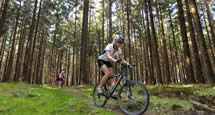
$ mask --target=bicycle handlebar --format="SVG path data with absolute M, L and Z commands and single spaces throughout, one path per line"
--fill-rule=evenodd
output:
M 132 64 L 128 64 L 130 65 L 124 63 L 120 64 L 124 67 L 126 67 L 131 68 L 129 69 L 135 68 L 136 65 Z
M 115 63 L 121 63 L 122 60 L 121 59 L 117 59 L 117 62 Z
M 131 68 L 131 69 L 135 67 L 137 65 L 132 64 L 128 64 L 130 65 L 124 63 L 120 64 L 125 67 Z M 123 60 L 119 59 L 118 58 L 117 63 L 121 63 L 121 61 Z

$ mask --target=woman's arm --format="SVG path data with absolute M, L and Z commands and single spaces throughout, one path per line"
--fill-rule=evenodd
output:
M 129 65 L 129 64 L 124 58 L 122 54 L 119 54 L 119 56 L 122 61 L 121 62 L 126 64 Z
M 113 62 L 117 62 L 117 60 L 115 59 L 110 55 L 110 51 L 106 50 L 108 60 Z

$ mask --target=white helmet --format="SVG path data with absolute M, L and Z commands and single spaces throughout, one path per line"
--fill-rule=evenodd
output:
M 115 37 L 115 40 L 120 43 L 124 43 L 124 37 L 121 35 L 117 33 Z

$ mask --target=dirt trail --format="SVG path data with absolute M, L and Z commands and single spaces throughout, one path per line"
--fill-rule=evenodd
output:
M 116 115 L 125 115 L 120 109 L 119 104 L 118 106 L 117 100 L 111 99 L 109 99 L 105 106 L 102 108 L 108 111 L 114 112 Z M 96 107 L 94 104 L 92 97 L 93 96 L 87 96 L 83 94 L 80 90 L 80 89 L 86 87 L 84 86 L 73 86 L 72 88 L 76 89 L 75 90 L 74 92 L 73 90 L 73 95 L 74 95 L 78 97 L 83 98 L 86 100 L 91 100 L 89 103 L 90 106 L 95 107 Z

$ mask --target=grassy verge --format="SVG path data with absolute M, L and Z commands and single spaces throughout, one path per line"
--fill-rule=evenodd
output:
M 197 108 L 189 101 L 190 99 L 195 100 L 202 103 L 202 104 L 206 104 L 210 106 L 215 104 L 215 100 L 213 103 L 213 101 L 215 98 L 215 88 L 208 85 L 196 84 L 191 84 L 189 85 L 148 85 L 147 88 L 149 90 L 150 96 L 150 102 L 149 111 L 156 112 L 156 113 L 165 114 L 169 113 L 172 114 L 172 112 L 176 112 L 195 111 L 206 111 L 202 109 L 201 108 Z
M 93 115 L 97 114 L 102 115 L 124 115 L 119 108 L 117 101 L 110 99 L 106 105 L 102 108 L 95 107 L 93 103 L 92 94 L 93 86 L 75 87 L 67 87 L 60 89 L 53 87 L 45 86 L 31 85 L 22 82 L 18 83 L 0 83 L 0 114 L 17 115 L 70 115 Z M 202 100 L 207 104 L 214 104 L 215 96 L 215 88 L 210 86 L 200 85 L 157 85 L 153 86 L 148 84 L 147 89 L 149 90 L 150 98 L 150 104 L 146 113 L 146 115 L 157 114 L 165 115 L 172 112 L 195 111 L 196 107 L 188 100 L 191 98 L 200 102 Z
M 113 112 L 104 110 L 105 109 L 95 107 L 91 98 L 89 98 L 81 93 L 71 88 L 59 89 L 51 87 L 46 86 L 28 85 L 24 83 L 0 83 L 0 95 L 1 93 L 0 102 L 0 114 L 9 114 L 14 115 L 12 114 L 21 115 L 39 115 L 37 114 L 44 115 L 72 115 L 70 114 L 77 115 L 81 115 L 79 114 L 85 115 L 86 113 L 90 115 L 99 114 L 114 114 Z M 89 92 L 88 91 L 86 95 L 88 95 Z

